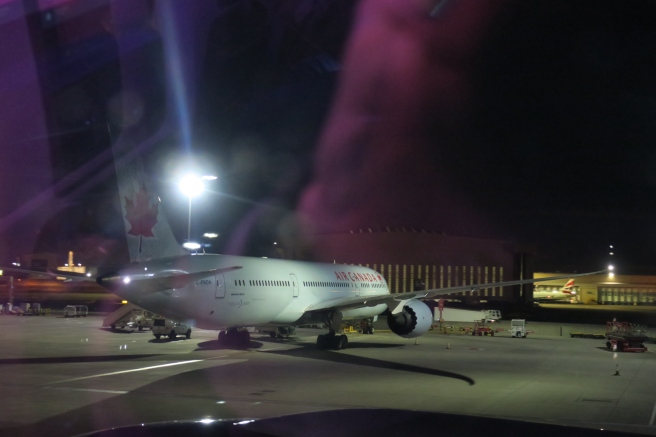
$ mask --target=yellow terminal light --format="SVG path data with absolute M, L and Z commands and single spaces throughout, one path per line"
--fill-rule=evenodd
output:
M 126 300 L 122 300 L 121 302 L 122 304 L 126 304 L 129 302 Z

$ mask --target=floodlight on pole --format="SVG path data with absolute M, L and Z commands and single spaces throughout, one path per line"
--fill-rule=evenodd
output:
M 201 194 L 204 190 L 204 185 L 202 179 L 194 175 L 188 175 L 183 178 L 180 183 L 180 190 L 187 196 L 189 200 L 188 207 L 188 236 L 187 241 L 191 240 L 190 234 L 191 226 L 191 206 L 192 198 L 197 196 Z

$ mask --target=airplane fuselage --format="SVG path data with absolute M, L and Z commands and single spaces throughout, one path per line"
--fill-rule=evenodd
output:
M 237 327 L 269 325 L 291 326 L 324 322 L 321 315 L 306 310 L 312 305 L 329 300 L 359 296 L 390 294 L 385 280 L 378 272 L 362 266 L 316 263 L 275 259 L 269 259 L 222 255 L 199 254 L 134 263 L 112 274 L 115 279 L 111 288 L 114 293 L 145 309 L 177 321 L 185 321 L 204 329 L 223 329 Z M 138 286 L 139 278 L 152 277 L 163 272 L 193 273 L 227 268 L 238 268 L 195 280 L 183 286 L 159 291 L 150 291 Z M 388 307 L 384 304 L 376 306 L 343 311 L 343 320 L 368 318 L 380 314 Z
M 534 301 L 541 301 L 545 302 L 552 301 L 570 301 L 576 298 L 576 293 L 566 293 L 562 291 L 534 291 L 533 296 Z

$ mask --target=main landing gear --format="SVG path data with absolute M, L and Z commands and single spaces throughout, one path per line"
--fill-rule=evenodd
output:
M 224 345 L 229 346 L 240 348 L 247 348 L 250 343 L 250 335 L 248 331 L 244 329 L 241 330 L 237 328 L 231 328 L 226 331 L 220 331 L 218 335 L 218 341 L 220 345 Z
M 332 328 L 329 333 L 320 335 L 317 338 L 317 345 L 318 349 L 332 349 L 336 350 L 345 349 L 348 344 L 348 337 L 343 334 L 338 336 Z

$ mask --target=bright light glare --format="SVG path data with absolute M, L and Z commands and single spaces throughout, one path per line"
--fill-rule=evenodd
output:
M 216 233 L 204 233 L 203 236 L 207 238 L 216 238 L 220 235 Z
M 184 177 L 181 181 L 179 186 L 181 191 L 188 197 L 196 197 L 204 191 L 204 185 L 201 179 L 194 175 L 189 175 Z
M 614 270 L 614 266 L 613 265 L 609 265 L 607 270 L 609 271 L 613 271 Z
M 207 418 L 197 421 L 204 424 L 210 424 L 214 422 L 215 420 Z
M 125 277 L 124 279 L 123 277 L 123 281 L 125 284 L 129 284 L 131 280 L 129 277 Z
M 217 176 L 211 175 L 206 175 L 201 177 L 203 178 L 201 179 L 206 180 L 216 180 L 217 178 Z
M 615 274 L 612 272 L 610 273 L 609 274 L 609 278 L 614 278 Z
M 196 250 L 200 248 L 202 246 L 198 243 L 192 242 L 187 242 L 183 244 L 183 246 L 184 248 L 190 250 Z
M 89 272 L 90 273 L 86 273 L 87 278 L 88 277 L 91 277 L 91 273 Z
M 245 425 L 254 422 L 254 420 L 242 420 L 242 421 L 232 424 L 234 425 Z

